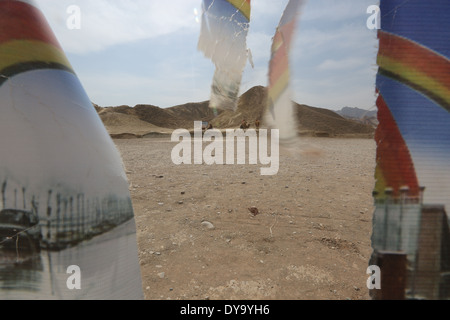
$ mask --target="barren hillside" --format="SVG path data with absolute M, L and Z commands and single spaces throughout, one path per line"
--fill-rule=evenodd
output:
M 267 99 L 267 91 L 265 87 L 257 86 L 245 92 L 239 99 L 237 111 L 225 110 L 212 110 L 209 106 L 209 102 L 188 103 L 168 108 L 162 108 L 151 105 L 136 105 L 135 107 L 123 106 L 104 108 L 94 105 L 106 127 L 114 137 L 142 137 L 147 134 L 162 133 L 170 133 L 173 129 L 182 128 L 192 129 L 195 121 L 208 121 L 216 128 L 233 128 L 238 127 L 243 119 L 247 120 L 252 126 L 257 119 L 262 121 Z M 318 136 L 339 136 L 346 135 L 371 136 L 374 131 L 374 127 L 354 120 L 345 118 L 331 110 L 293 103 L 297 116 L 299 133 L 303 135 Z

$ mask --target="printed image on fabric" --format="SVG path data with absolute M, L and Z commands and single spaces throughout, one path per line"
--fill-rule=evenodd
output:
M 382 256 L 388 259 L 389 254 L 404 254 L 407 258 L 405 298 L 446 299 L 450 296 L 450 279 L 447 275 L 450 270 L 450 244 L 448 211 L 450 206 L 450 107 L 450 24 L 448 17 L 450 6 L 448 1 L 412 1 L 380 1 L 381 29 L 378 33 L 379 49 L 377 61 L 379 68 L 376 82 L 378 115 L 379 125 L 376 132 L 377 154 L 376 183 L 374 193 L 376 208 L 374 215 L 372 245 L 375 253 L 385 251 Z
M 290 87 L 290 65 L 289 63 L 291 44 L 297 23 L 299 13 L 305 1 L 301 0 L 290 0 L 287 5 L 274 35 L 271 50 L 271 57 L 269 65 L 268 88 L 268 103 L 265 121 L 272 127 L 279 129 L 281 142 L 284 143 L 293 139 L 297 136 L 297 125 L 292 100 L 292 93 Z
M 213 109 L 222 109 L 235 110 L 237 106 L 238 97 L 243 70 L 248 58 L 247 53 L 246 40 L 249 27 L 251 7 L 250 6 L 250 0 L 203 0 L 202 6 L 203 10 L 201 31 L 198 44 L 198 49 L 215 64 L 216 69 L 214 75 L 211 91 L 210 106 Z
M 0 232 L 0 299 L 142 299 L 141 280 L 138 259 L 134 214 L 121 157 L 40 10 L 31 2 L 2 0 L 0 4 Z

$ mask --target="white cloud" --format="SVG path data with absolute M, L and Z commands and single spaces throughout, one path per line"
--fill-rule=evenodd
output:
M 133 0 L 116 0 L 112 1 L 104 0 L 89 1 L 85 0 L 72 1 L 66 0 L 39 0 L 38 5 L 43 11 L 66 52 L 73 53 L 85 53 L 102 50 L 110 46 L 141 40 L 168 34 L 179 31 L 189 31 L 196 32 L 200 28 L 195 20 L 194 9 L 200 2 L 196 0 L 173 0 L 169 2 L 163 1 Z M 70 30 L 65 22 L 72 17 L 72 13 L 66 11 L 71 4 L 80 7 L 80 29 Z
M 247 39 L 247 47 L 251 50 L 252 54 L 253 60 L 256 64 L 261 63 L 267 64 L 270 58 L 270 54 L 271 48 L 272 37 L 264 33 L 258 32 L 250 32 Z
M 255 0 L 252 3 L 251 16 L 251 20 L 261 19 L 261 17 L 274 16 L 279 20 L 280 19 L 285 8 L 289 0 L 271 0 L 267 1 Z M 275 25 L 273 28 L 277 27 Z
M 376 0 L 357 0 L 359 1 L 351 0 L 329 0 L 323 1 L 311 0 L 307 2 L 302 18 L 305 21 L 322 21 L 323 23 L 330 22 L 345 21 L 353 18 L 364 17 L 368 6 L 369 5 L 375 4 Z M 365 19 L 361 22 L 365 24 Z
M 361 64 L 358 68 L 346 70 L 326 70 L 316 73 L 313 77 L 311 74 L 307 77 L 295 76 L 292 80 L 292 84 L 295 89 L 295 94 L 294 98 L 297 102 L 319 107 L 327 108 L 336 110 L 346 106 L 366 108 L 373 106 L 374 102 L 375 79 L 376 71 L 365 65 L 367 64 Z
M 357 68 L 364 65 L 367 61 L 367 59 L 365 59 L 358 57 L 350 57 L 352 58 L 348 58 L 340 60 L 332 59 L 328 59 L 322 62 L 317 68 L 322 71 L 330 71 L 349 70 Z
M 360 26 L 359 27 L 352 25 L 343 24 L 336 27 L 325 29 L 320 29 L 313 27 L 306 29 L 300 29 L 297 35 L 298 38 L 294 41 L 295 50 L 304 51 L 305 53 L 314 52 L 318 50 L 330 52 L 331 55 L 339 49 L 351 50 L 354 52 L 355 50 L 360 51 L 360 50 L 376 52 L 375 43 L 376 45 L 376 34 L 365 28 Z
M 170 67 L 162 67 L 168 71 L 167 73 L 163 72 L 157 75 L 142 76 L 125 72 L 117 73 L 112 76 L 108 74 L 87 73 L 79 76 L 82 83 L 92 101 L 101 106 L 110 106 L 125 105 L 134 106 L 138 104 L 150 104 L 162 107 L 168 107 L 189 102 L 197 102 L 209 99 L 209 95 L 205 95 L 205 90 L 209 91 L 211 79 L 204 77 L 193 80 L 190 71 L 180 70 L 176 77 L 169 77 L 167 74 L 174 74 L 173 70 L 169 71 Z

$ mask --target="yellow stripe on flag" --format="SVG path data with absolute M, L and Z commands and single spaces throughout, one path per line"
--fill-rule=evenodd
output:
M 289 69 L 285 69 L 287 70 L 276 80 L 276 83 L 272 84 L 269 89 L 269 93 L 268 91 L 269 96 L 273 102 L 277 101 L 282 92 L 285 90 L 289 83 L 290 77 L 290 73 Z
M 240 10 L 243 15 L 248 19 L 246 20 L 250 20 L 250 16 L 251 10 L 250 1 L 244 0 L 228 0 L 229 4 L 230 3 L 235 7 Z
M 444 101 L 448 104 L 450 104 L 450 90 L 438 80 L 428 76 L 424 73 L 416 69 L 411 66 L 403 64 L 395 60 L 385 56 L 379 55 L 377 59 L 378 64 L 380 68 L 398 76 L 398 77 L 407 81 L 412 84 L 424 89 L 429 92 L 438 97 Z
M 38 41 L 28 40 L 14 40 L 0 45 L 0 70 L 3 70 L 11 66 L 17 65 L 21 63 L 32 62 L 56 63 L 66 67 L 71 70 L 73 70 L 63 51 L 53 45 Z

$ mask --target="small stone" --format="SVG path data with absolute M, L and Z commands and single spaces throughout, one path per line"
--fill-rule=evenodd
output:
M 212 230 L 216 228 L 214 226 L 211 222 L 207 221 L 203 221 L 201 224 L 202 226 L 208 228 L 206 229 Z
M 178 201 L 178 204 L 183 204 L 185 202 L 182 201 Z
M 254 207 L 252 207 L 248 208 L 248 209 L 253 217 L 254 216 L 255 216 L 259 214 L 259 212 L 258 208 Z
M 163 272 L 159 273 L 158 272 L 158 277 L 162 279 L 165 277 L 165 273 Z

